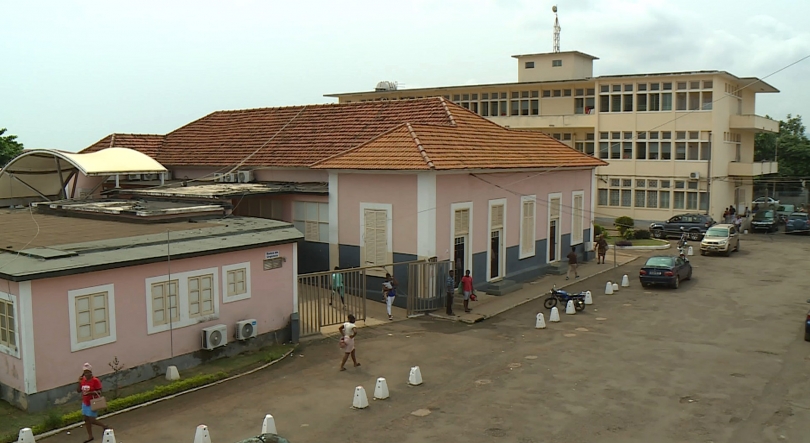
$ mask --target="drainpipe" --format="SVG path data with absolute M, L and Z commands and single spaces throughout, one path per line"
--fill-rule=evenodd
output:
M 115 189 L 120 188 L 119 175 L 120 174 L 116 174 L 115 179 Z
M 709 134 L 709 153 L 707 167 L 708 171 L 707 172 L 707 214 L 711 215 L 711 191 L 712 171 L 711 164 L 713 145 L 712 140 L 713 134 L 711 131 Z

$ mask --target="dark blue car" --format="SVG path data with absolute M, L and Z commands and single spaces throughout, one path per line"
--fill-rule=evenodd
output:
M 785 226 L 785 233 L 801 233 L 806 235 L 810 234 L 810 214 L 800 212 L 796 212 L 789 215 L 786 221 Z
M 678 256 L 653 256 L 648 259 L 639 272 L 639 277 L 641 284 L 645 287 L 653 285 L 666 285 L 678 289 L 682 280 L 689 280 L 692 276 L 692 267 L 689 261 Z

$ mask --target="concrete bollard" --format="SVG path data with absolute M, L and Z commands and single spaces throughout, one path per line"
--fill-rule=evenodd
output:
M 574 303 L 571 299 L 567 302 L 565 314 L 566 313 L 568 315 L 572 315 L 576 314 L 576 309 L 575 311 Z
M 742 233 L 747 235 L 749 232 L 747 229 L 743 231 L 744 232 Z
M 207 425 L 199 425 L 196 430 L 194 441 L 194 443 L 211 443 L 210 435 L 209 434 Z
M 114 435 L 114 433 L 112 429 L 106 429 L 103 434 L 102 441 L 102 443 L 116 443 L 116 439 Z
M 166 379 L 170 381 L 180 380 L 179 372 L 176 366 L 169 366 L 166 371 Z
M 31 428 L 24 428 L 20 430 L 17 443 L 35 443 L 33 432 Z
M 689 256 L 693 256 L 694 254 L 693 247 L 691 246 L 688 247 L 688 251 L 687 255 Z
M 592 305 L 593 303 L 591 291 L 586 291 L 584 299 L 584 303 L 587 305 Z
M 374 399 L 382 400 L 383 399 L 388 399 L 390 395 L 389 394 L 389 390 L 387 384 L 386 378 L 379 377 L 377 380 L 374 393 Z
M 621 286 L 624 287 L 629 287 L 630 285 L 629 278 L 627 274 L 623 275 L 622 280 Z
M 361 409 L 368 408 L 369 404 L 367 396 L 365 389 L 361 386 L 357 386 L 355 390 L 352 407 L 356 409 Z
M 409 379 L 408 384 L 412 386 L 417 386 L 423 383 L 422 375 L 419 366 L 415 366 L 411 368 L 409 375 Z
M 560 322 L 560 316 L 557 307 L 553 307 L 551 310 L 549 322 Z
M 271 414 L 267 414 L 264 419 L 262 425 L 262 434 L 272 433 L 273 434 L 278 434 L 274 418 Z
M 613 282 L 612 287 L 613 292 L 618 292 L 620 288 L 618 283 L 614 283 Z
M 546 328 L 546 324 L 545 322 L 543 313 L 538 313 L 536 317 L 536 329 L 542 329 Z
M 614 291 L 613 290 L 613 285 L 609 280 L 606 284 L 605 289 L 605 294 L 608 295 L 612 295 Z

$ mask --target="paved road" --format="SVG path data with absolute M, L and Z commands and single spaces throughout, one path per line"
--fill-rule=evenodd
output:
M 337 371 L 339 353 L 335 340 L 305 344 L 302 353 L 264 372 L 109 419 L 120 442 L 191 442 L 197 424 L 209 424 L 213 443 L 229 443 L 258 434 L 264 413 L 274 414 L 280 432 L 294 443 L 349 442 L 574 442 L 749 442 L 806 441 L 810 432 L 810 343 L 804 343 L 801 327 L 810 296 L 807 259 L 810 255 L 810 237 L 746 236 L 741 252 L 728 257 L 693 257 L 694 278 L 679 289 L 641 289 L 637 282 L 613 296 L 601 295 L 602 278 L 582 282 L 573 288 L 596 290 L 595 305 L 544 330 L 534 330 L 534 314 L 542 309 L 541 299 L 472 326 L 427 318 L 362 329 L 356 344 L 362 367 L 341 373 Z M 367 410 L 350 409 L 354 386 L 363 385 L 371 396 L 376 376 L 388 378 L 392 398 L 373 402 Z M 409 367 L 420 365 L 426 383 L 418 388 L 406 386 Z M 82 430 L 74 430 L 72 436 L 58 436 L 45 441 L 70 443 L 82 441 Z M 420 408 L 431 411 L 426 417 L 411 415 Z M 638 264 L 632 263 L 625 271 L 634 277 Z

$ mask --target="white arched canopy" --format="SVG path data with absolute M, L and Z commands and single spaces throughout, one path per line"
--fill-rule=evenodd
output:
M 104 177 L 128 174 L 164 173 L 168 170 L 158 162 L 143 153 L 127 148 L 110 147 L 93 153 L 73 153 L 48 149 L 37 149 L 25 151 L 7 164 L 0 172 L 0 202 L 11 202 L 27 200 L 32 198 L 49 200 L 64 198 L 65 189 L 70 179 L 79 174 L 91 177 L 97 176 Z

